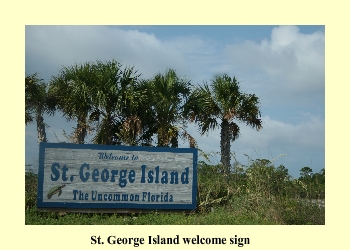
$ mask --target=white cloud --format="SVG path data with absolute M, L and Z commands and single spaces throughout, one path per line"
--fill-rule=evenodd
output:
M 76 63 L 83 63 L 87 61 L 104 60 L 116 59 L 125 65 L 132 66 L 147 78 L 152 76 L 160 71 L 170 68 L 181 69 L 185 63 L 183 56 L 175 48 L 167 45 L 152 34 L 131 30 L 125 31 L 117 27 L 93 26 L 30 26 L 26 28 L 26 70 L 30 72 L 36 72 L 43 73 L 47 79 L 52 75 L 57 73 L 59 68 L 63 65 L 67 66 Z
M 324 72 L 325 68 L 324 34 L 320 33 L 308 34 L 304 34 L 300 33 L 298 28 L 293 26 L 282 26 L 273 29 L 269 40 L 266 39 L 258 43 L 251 41 L 226 46 L 226 52 L 229 59 L 229 63 L 243 75 L 245 79 L 257 88 L 259 88 L 264 99 L 285 102 L 289 103 L 294 102 L 306 104 L 314 102 L 315 99 L 320 100 L 324 99 L 325 80 L 325 76 Z
M 251 131 L 252 129 L 246 126 L 241 126 L 242 137 L 239 140 L 242 145 L 250 146 L 253 145 L 257 147 L 263 148 L 275 146 L 280 146 L 284 145 L 293 148 L 307 149 L 312 148 L 324 148 L 325 130 L 324 120 L 311 115 L 305 120 L 297 124 L 291 124 L 286 122 L 273 119 L 268 116 L 262 116 L 263 127 L 260 131 L 254 132 Z

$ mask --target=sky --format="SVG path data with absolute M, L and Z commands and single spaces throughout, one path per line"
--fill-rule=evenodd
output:
M 243 92 L 255 94 L 260 98 L 263 127 L 259 132 L 239 122 L 241 134 L 239 138 L 230 144 L 236 160 L 242 164 L 247 165 L 250 159 L 270 159 L 276 167 L 283 164 L 294 178 L 299 177 L 301 168 L 307 166 L 313 169 L 315 174 L 325 167 L 325 26 L 232 26 L 228 25 L 172 26 L 33 26 L 26 25 L 25 30 L 25 74 L 37 73 L 47 84 L 52 76 L 57 75 L 62 66 L 66 66 L 99 60 L 106 61 L 114 59 L 126 66 L 133 66 L 140 73 L 142 78 L 147 79 L 170 68 L 174 69 L 180 77 L 186 77 L 194 85 L 209 82 L 215 74 L 226 73 L 237 78 Z M 196 124 L 189 124 L 188 131 L 197 141 L 199 149 L 206 153 L 212 153 L 212 163 L 218 163 L 220 159 L 216 153 L 220 151 L 220 130 L 211 131 L 206 135 L 200 136 Z M 43 116 L 47 125 L 46 131 L 49 142 L 67 142 L 64 132 L 70 135 L 76 122 L 67 122 L 59 112 L 54 116 Z M 25 126 L 25 164 L 36 166 L 38 161 L 38 149 L 36 123 Z M 181 142 L 180 147 L 188 147 L 188 142 Z

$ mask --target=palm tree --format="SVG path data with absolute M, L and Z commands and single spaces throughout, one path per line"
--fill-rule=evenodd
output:
M 151 86 L 150 81 L 146 80 L 135 81 L 135 83 L 133 86 L 133 91 L 132 100 L 129 106 L 124 110 L 126 114 L 126 119 L 119 128 L 117 135 L 121 142 L 127 145 L 131 145 L 152 146 L 153 142 L 153 136 L 157 131 L 156 114 L 153 105 L 152 94 L 153 94 Z
M 79 65 L 77 64 L 67 67 L 63 67 L 57 76 L 52 77 L 49 87 L 49 95 L 56 100 L 57 108 L 62 111 L 67 120 L 77 120 L 77 126 L 74 133 L 73 141 L 78 144 L 83 144 L 89 128 L 88 118 L 93 108 L 93 97 L 97 80 L 95 72 L 95 66 L 92 62 Z
M 170 69 L 163 74 L 159 73 L 154 78 L 149 81 L 149 87 L 148 91 L 149 99 L 149 103 L 154 113 L 155 123 L 157 138 L 157 146 L 166 147 L 170 145 L 173 147 L 178 147 L 178 138 L 180 130 L 179 123 L 184 122 L 183 113 L 183 107 L 187 97 L 190 93 L 190 83 L 188 80 L 179 78 L 174 70 Z
M 224 166 L 226 174 L 230 171 L 230 163 L 231 159 L 230 148 L 230 142 L 235 140 L 239 137 L 240 131 L 237 121 L 243 121 L 249 126 L 258 130 L 262 127 L 261 116 L 259 108 L 259 98 L 253 94 L 241 93 L 239 83 L 235 77 L 232 78 L 226 74 L 219 74 L 214 76 L 210 84 L 205 83 L 205 84 L 194 89 L 186 105 L 185 110 L 186 115 L 190 121 L 198 123 L 200 132 L 202 135 L 206 133 L 210 130 L 213 130 L 220 126 L 221 134 L 221 140 L 220 144 L 221 150 L 221 161 Z
M 134 113 L 137 107 L 139 95 L 135 88 L 139 76 L 133 67 L 128 67 L 122 68 L 122 64 L 113 60 L 108 62 L 97 62 L 96 67 L 97 84 L 96 85 L 96 92 L 93 98 L 93 101 L 95 105 L 94 110 L 91 115 L 92 120 L 99 121 L 97 127 L 96 135 L 93 139 L 95 143 L 102 144 L 112 144 L 112 139 L 115 134 L 119 132 L 124 123 L 132 123 L 139 124 L 137 117 L 135 117 Z M 118 140 L 121 140 L 121 136 L 119 136 Z
M 43 80 L 38 78 L 38 73 L 33 73 L 35 74 L 25 76 L 25 124 L 27 125 L 35 120 L 37 124 L 38 142 L 47 142 L 47 139 L 45 129 L 45 125 L 43 116 L 44 112 L 52 114 L 54 110 L 50 107 L 49 102 L 47 95 L 46 89 L 46 85 Z

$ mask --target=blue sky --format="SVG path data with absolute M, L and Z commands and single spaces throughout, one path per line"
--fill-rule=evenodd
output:
M 241 123 L 241 137 L 231 144 L 231 149 L 235 154 L 237 160 L 243 164 L 248 164 L 247 154 L 253 159 L 260 158 L 272 159 L 281 154 L 285 155 L 275 160 L 275 165 L 283 164 L 294 177 L 298 177 L 300 168 L 309 165 L 316 173 L 325 167 L 325 26 L 214 26 L 164 26 L 26 26 L 25 33 L 25 74 L 38 72 L 40 77 L 48 82 L 52 76 L 57 74 L 62 65 L 66 66 L 87 61 L 116 59 L 125 65 L 134 66 L 144 78 L 149 78 L 169 68 L 175 69 L 178 75 L 189 78 L 193 84 L 200 84 L 209 80 L 215 73 L 227 73 L 238 78 L 242 91 L 255 94 L 260 97 L 263 125 L 263 129 L 258 132 Z M 76 123 L 67 121 L 58 114 L 53 117 L 46 117 L 48 141 L 52 142 L 67 141 L 63 134 L 63 130 L 69 134 Z M 198 142 L 199 148 L 208 153 L 220 151 L 220 130 L 209 132 L 208 136 L 200 137 L 194 124 L 190 124 L 188 129 Z M 25 160 L 26 164 L 36 164 L 38 156 L 37 137 L 35 123 L 26 126 L 26 139 Z M 187 143 L 183 142 L 180 147 L 188 147 Z

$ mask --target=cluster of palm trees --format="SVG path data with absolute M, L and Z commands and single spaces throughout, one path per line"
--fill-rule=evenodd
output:
M 217 128 L 221 128 L 221 161 L 229 170 L 230 162 L 230 142 L 239 137 L 239 127 L 236 121 L 243 121 L 249 126 L 258 130 L 262 127 L 261 117 L 258 97 L 253 94 L 248 94 L 241 92 L 239 83 L 235 77 L 232 78 L 226 74 L 215 75 L 211 81 L 202 85 L 192 85 L 188 79 L 179 77 L 173 69 L 166 70 L 165 74 L 159 73 L 150 79 L 142 79 L 140 74 L 132 67 L 124 67 L 120 62 L 114 60 L 105 62 L 98 61 L 64 67 L 60 71 L 58 75 L 52 77 L 49 83 L 45 84 L 36 74 L 25 76 L 25 94 L 26 102 L 25 125 L 36 120 L 38 131 L 38 142 L 46 142 L 45 127 L 43 120 L 43 113 L 53 114 L 57 110 L 61 111 L 66 119 L 76 121 L 77 125 L 71 139 L 73 143 L 83 144 L 89 131 L 94 134 L 93 143 L 100 144 L 108 144 L 171 147 L 178 147 L 179 138 L 188 140 L 190 147 L 196 147 L 196 141 L 186 130 L 186 125 L 190 122 L 195 122 L 198 126 L 201 135 Z

